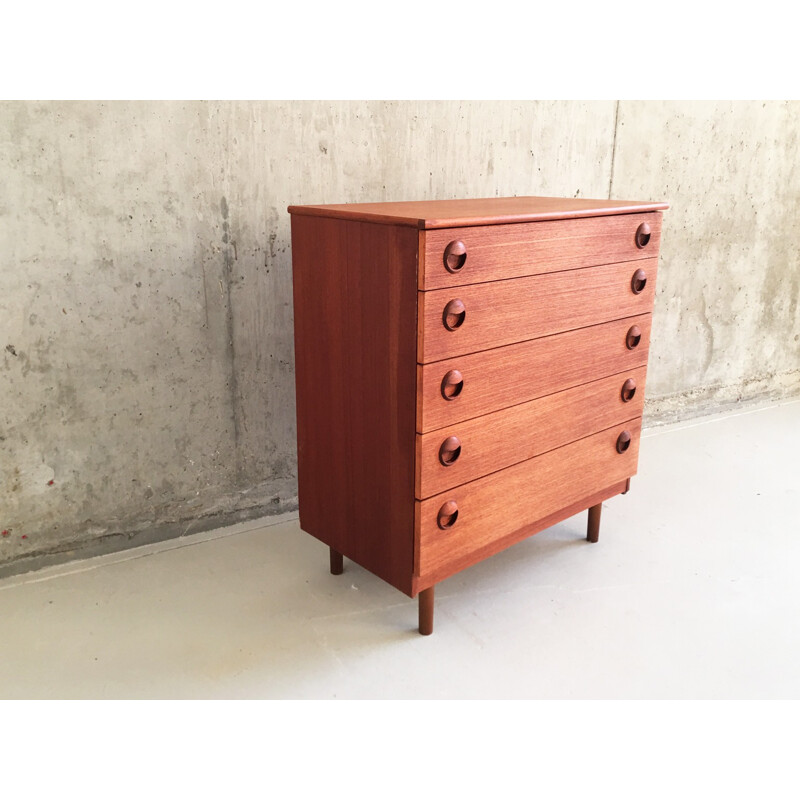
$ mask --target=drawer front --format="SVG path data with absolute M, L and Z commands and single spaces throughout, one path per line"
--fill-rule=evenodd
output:
M 658 259 L 652 258 L 514 279 L 419 293 L 419 313 L 418 362 L 427 363 L 458 355 L 472 353 L 568 330 L 652 311 Z
M 646 314 L 545 337 L 425 365 L 418 365 L 417 433 L 425 433 L 604 377 L 646 365 L 652 315 Z
M 448 565 L 498 541 L 566 507 L 594 494 L 601 488 L 611 486 L 635 474 L 642 420 L 636 419 L 611 428 L 457 488 L 416 503 L 416 536 L 415 571 L 418 577 L 446 572 Z M 627 449 L 620 453 L 618 443 L 626 431 L 630 437 Z
M 419 288 L 426 290 L 471 284 L 658 256 L 662 216 L 660 212 L 566 220 L 442 229 L 425 231 L 421 248 L 423 260 L 419 273 Z
M 646 368 L 640 367 L 543 397 L 429 433 L 417 435 L 416 484 L 416 499 L 423 499 L 534 457 L 633 418 L 641 417 L 643 410 Z

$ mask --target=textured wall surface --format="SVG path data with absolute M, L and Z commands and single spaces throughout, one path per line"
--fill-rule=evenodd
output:
M 774 399 L 800 393 L 800 176 L 796 162 L 800 103 L 645 103 L 611 102 L 482 102 L 0 103 L 0 529 L 0 574 L 187 533 L 296 506 L 291 279 L 287 204 L 530 194 L 668 200 L 648 388 L 647 416 L 651 423 L 708 412 L 743 400 Z
M 742 401 L 776 399 L 800 392 L 800 103 L 724 102 L 620 103 L 611 193 L 620 197 L 662 197 L 672 204 L 665 219 L 648 380 L 646 413 L 651 422 L 667 421 L 729 407 Z

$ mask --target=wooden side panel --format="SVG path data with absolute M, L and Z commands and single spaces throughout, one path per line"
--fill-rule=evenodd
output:
M 434 363 L 418 367 L 418 399 L 417 432 L 424 433 L 594 380 L 646 365 L 652 316 L 647 314 L 580 329 Z M 445 400 L 441 390 L 443 376 L 457 370 L 463 378 L 463 388 L 455 399 Z M 633 349 L 626 348 L 626 334 L 633 325 L 640 327 L 641 337 L 639 345 Z
M 417 502 L 418 538 L 419 544 L 415 573 L 421 577 L 444 574 L 463 558 L 517 532 L 524 536 L 524 529 L 597 492 L 599 487 L 618 485 L 636 473 L 641 427 L 641 418 L 611 428 L 431 498 Z M 458 516 L 451 528 L 442 531 L 437 524 L 437 517 L 443 504 L 456 503 Z M 628 449 L 622 453 L 617 452 L 618 437 L 625 429 L 632 435 Z
M 348 481 L 346 469 L 331 470 L 333 464 L 345 465 L 347 459 L 349 407 L 348 387 L 338 377 L 348 359 L 346 337 L 330 333 L 340 330 L 348 305 L 346 269 L 348 246 L 346 226 L 335 222 L 304 217 L 292 217 L 293 306 L 294 320 L 296 401 L 297 418 L 299 511 L 301 528 L 337 548 L 346 540 L 349 523 Z
M 303 529 L 404 592 L 411 594 L 414 539 L 414 487 L 416 320 L 416 266 L 418 233 L 416 229 L 306 216 L 292 216 L 300 522 Z
M 634 369 L 517 405 L 436 431 L 417 435 L 418 458 L 416 497 L 423 499 L 534 457 L 622 422 L 643 415 L 646 366 Z M 457 459 L 448 466 L 443 465 L 439 455 L 443 442 L 452 436 L 457 437 L 461 448 Z M 628 379 L 635 381 L 635 391 L 628 401 L 622 400 L 622 387 Z
M 428 230 L 425 243 L 425 271 L 420 273 L 419 289 L 427 290 L 465 285 L 618 262 L 656 257 L 659 251 L 662 212 L 525 223 L 499 226 L 482 226 Z M 466 260 L 463 267 L 456 273 L 447 272 L 443 259 L 445 248 L 453 240 L 460 240 L 466 247 Z M 641 224 L 648 224 L 651 230 L 649 242 L 642 249 L 636 246 L 636 232 Z
M 418 362 L 427 363 L 463 354 L 472 353 L 560 332 L 652 311 L 657 270 L 657 259 L 653 258 L 492 282 L 420 293 Z M 461 324 L 453 330 L 445 326 L 444 311 L 449 303 L 462 302 L 465 310 Z M 646 275 L 645 287 L 637 295 L 632 288 L 632 279 L 641 269 Z

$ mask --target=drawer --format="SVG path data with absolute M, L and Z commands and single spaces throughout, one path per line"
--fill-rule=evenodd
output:
M 418 362 L 426 363 L 599 323 L 652 311 L 658 258 L 651 258 L 599 266 L 419 293 L 419 313 Z
M 633 418 L 640 417 L 643 411 L 646 366 L 634 369 L 543 397 L 435 431 L 417 435 L 416 484 L 416 499 L 423 499 L 534 457 Z
M 417 365 L 417 433 L 425 433 L 604 377 L 646 365 L 652 316 L 645 314 L 424 365 Z
M 444 575 L 462 559 L 526 528 L 562 509 L 594 494 L 601 488 L 613 486 L 636 473 L 641 427 L 641 418 L 613 427 L 488 476 L 416 503 L 416 524 L 415 573 L 419 576 Z M 630 435 L 627 449 L 620 453 L 620 437 L 626 432 Z
M 513 278 L 658 256 L 662 216 L 660 212 L 550 221 L 431 230 L 422 232 L 420 248 L 422 259 L 418 273 L 419 289 L 427 290 Z

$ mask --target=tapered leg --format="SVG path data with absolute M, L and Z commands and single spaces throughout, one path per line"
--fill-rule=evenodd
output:
M 333 575 L 341 575 L 343 572 L 343 555 L 331 547 L 330 550 L 330 570 Z
M 588 516 L 587 539 L 589 542 L 596 543 L 599 538 L 599 533 L 601 514 L 602 504 L 598 504 L 588 509 Z
M 422 635 L 430 635 L 433 631 L 434 595 L 434 586 L 424 590 L 419 593 L 419 633 Z

